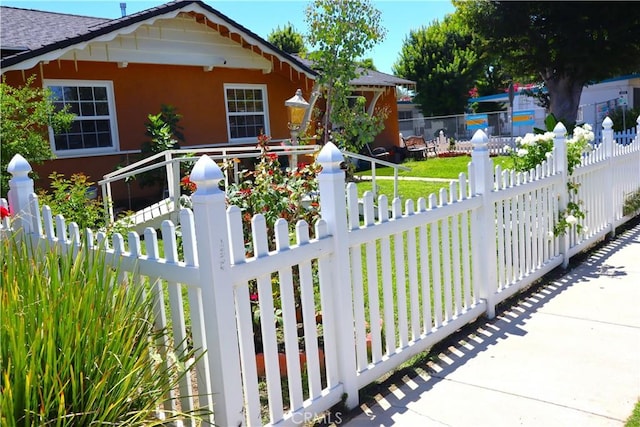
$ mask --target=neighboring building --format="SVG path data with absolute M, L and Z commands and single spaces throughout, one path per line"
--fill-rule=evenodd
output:
M 425 129 L 425 124 L 424 117 L 420 110 L 419 106 L 410 100 L 400 100 L 397 102 L 399 125 L 399 130 L 404 136 L 417 135 L 424 135 Z
M 64 134 L 50 136 L 52 149 L 57 158 L 36 168 L 41 178 L 45 178 L 53 171 L 66 174 L 85 172 L 95 181 L 135 157 L 146 138 L 144 129 L 148 114 L 158 113 L 162 104 L 173 105 L 183 117 L 179 125 L 184 126 L 185 147 L 197 147 L 223 143 L 254 144 L 261 129 L 275 140 L 289 139 L 285 102 L 299 87 L 308 101 L 317 87 L 317 72 L 298 58 L 280 50 L 238 23 L 201 1 L 184 0 L 172 2 L 118 19 L 105 19 L 7 7 L 1 7 L 0 67 L 7 84 L 20 86 L 32 75 L 36 76 L 35 84 L 50 88 L 62 104 L 70 106 L 77 118 L 71 130 Z M 374 145 L 387 145 L 397 142 L 398 126 L 395 87 L 405 80 L 371 71 L 353 82 L 369 101 L 368 108 L 386 107 L 390 115 Z M 125 190 L 124 185 L 113 190 L 121 195 Z M 45 187 L 46 181 L 37 184 Z
M 619 107 L 640 108 L 640 74 L 633 74 L 604 80 L 584 87 L 581 94 L 577 118 L 578 123 L 600 124 L 606 116 L 607 112 Z M 545 111 L 536 104 L 536 100 L 522 92 L 528 87 L 520 87 L 515 93 L 513 107 L 514 112 L 525 111 L 534 111 L 536 125 L 541 127 L 545 117 Z M 508 106 L 508 93 L 484 96 L 470 99 L 468 103 L 483 102 L 502 102 Z M 514 133 L 521 134 L 531 131 L 531 127 L 522 126 L 514 129 Z M 595 126 L 597 132 L 600 126 Z

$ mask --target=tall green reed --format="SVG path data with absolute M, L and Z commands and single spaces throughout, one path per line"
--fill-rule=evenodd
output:
M 141 286 L 135 287 L 118 282 L 118 270 L 105 265 L 103 254 L 81 250 L 77 255 L 60 253 L 50 248 L 35 248 L 12 237 L 0 239 L 1 274 L 0 279 L 1 322 L 0 329 L 0 365 L 1 369 L 0 424 L 4 426 L 49 425 L 62 426 L 101 425 L 151 425 L 162 422 L 156 418 L 158 405 L 182 376 L 190 374 L 183 368 L 193 353 L 176 355 L 169 349 L 158 349 L 159 338 L 168 331 L 154 329 L 152 300 Z M 169 361 L 159 361 L 165 354 Z

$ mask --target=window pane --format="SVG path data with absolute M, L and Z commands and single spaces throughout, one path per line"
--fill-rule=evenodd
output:
M 50 89 L 52 98 L 58 100 L 62 100 L 63 98 L 63 91 L 61 86 L 50 86 L 49 89 Z
M 81 111 L 81 115 L 84 116 L 95 116 L 95 108 L 93 103 L 91 102 L 82 102 L 80 103 Z
M 74 101 L 79 99 L 78 95 L 78 91 L 77 87 L 68 87 L 68 86 L 63 88 L 64 96 L 64 100 L 67 101 Z
M 88 132 L 95 133 L 96 131 L 96 121 L 92 120 L 84 120 L 86 121 L 82 121 L 81 126 L 83 134 L 84 133 L 90 133 Z
M 109 132 L 110 130 L 110 124 L 109 120 L 97 120 L 95 121 L 96 125 L 96 130 L 99 132 Z
M 79 149 L 83 148 L 82 134 L 69 134 L 68 137 L 69 149 Z
M 82 148 L 94 148 L 98 147 L 98 139 L 96 133 L 91 133 L 93 134 L 85 134 L 83 137 L 84 143 L 84 147 Z
M 66 150 L 68 149 L 68 145 L 66 133 L 62 135 L 56 135 L 54 141 L 55 146 L 56 150 Z
M 99 116 L 108 116 L 109 114 L 109 109 L 108 102 L 96 102 L 95 105 L 95 114 Z
M 108 147 L 112 146 L 111 138 L 110 133 L 99 133 L 98 135 L 97 133 L 98 141 L 98 145 L 101 147 Z
M 78 120 L 77 120 L 72 123 L 71 127 L 68 132 L 69 134 L 74 133 L 81 133 L 81 122 Z
M 78 102 L 71 102 L 73 103 L 68 103 L 69 107 L 69 112 L 78 116 L 81 115 L 80 112 L 80 107 Z
M 94 99 L 97 101 L 107 101 L 107 94 L 106 87 L 94 87 L 93 89 L 94 95 Z
M 92 87 L 79 87 L 79 90 L 80 100 L 93 100 L 93 91 Z

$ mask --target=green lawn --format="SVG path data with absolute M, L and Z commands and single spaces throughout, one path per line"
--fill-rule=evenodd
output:
M 402 200 L 412 199 L 416 200 L 420 197 L 427 197 L 432 193 L 438 193 L 441 188 L 449 188 L 449 184 L 440 180 L 443 179 L 457 180 L 460 172 L 468 173 L 467 165 L 472 159 L 467 156 L 440 158 L 431 158 L 427 160 L 409 160 L 401 165 L 407 167 L 411 171 L 399 171 L 399 177 L 437 178 L 433 181 L 414 181 L 400 180 L 398 186 L 398 193 Z M 366 179 L 357 184 L 360 198 L 364 192 L 372 190 L 372 182 L 366 178 L 371 177 L 371 170 L 356 172 L 356 176 Z M 385 194 L 391 200 L 393 196 L 393 180 L 376 180 L 377 194 Z M 494 166 L 500 165 L 503 169 L 510 168 L 512 164 L 510 157 L 492 157 Z M 385 177 L 394 175 L 394 169 L 389 167 L 376 168 L 376 176 Z
M 471 161 L 471 157 L 467 156 L 459 156 L 461 157 L 437 158 L 430 158 L 427 160 L 409 160 L 401 165 L 412 169 L 409 171 L 399 171 L 399 176 L 404 176 L 430 178 L 447 178 L 456 179 L 459 173 L 463 172 L 467 173 L 467 164 Z M 495 166 L 501 165 L 503 169 L 512 167 L 512 162 L 510 158 L 505 156 L 491 158 Z M 384 168 L 376 168 L 376 176 L 393 176 L 394 172 L 393 168 L 386 167 Z M 356 173 L 357 176 L 370 176 L 372 171 L 369 170 Z
M 640 427 L 640 400 L 636 405 L 634 410 L 633 412 L 626 422 L 625 427 Z
M 410 199 L 417 201 L 418 198 L 423 197 L 428 198 L 429 194 L 434 193 L 438 193 L 440 189 L 444 187 L 448 188 L 448 183 L 439 181 L 430 181 L 426 182 L 420 181 L 412 181 L 400 180 L 398 186 L 398 195 L 403 201 Z M 391 203 L 394 192 L 394 184 L 393 180 L 376 180 L 377 192 L 378 195 L 382 194 L 386 195 Z M 365 191 L 372 191 L 372 181 L 362 181 L 357 184 L 359 197 L 362 197 Z

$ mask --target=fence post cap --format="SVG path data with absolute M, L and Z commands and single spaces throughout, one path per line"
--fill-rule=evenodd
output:
M 474 134 L 471 140 L 471 142 L 473 146 L 473 150 L 480 150 L 485 149 L 487 148 L 488 140 L 488 136 L 483 130 L 479 129 Z
M 554 128 L 553 132 L 554 132 L 556 138 L 561 138 L 565 136 L 567 132 L 567 130 L 565 126 L 562 122 L 558 122 Z
M 7 170 L 15 178 L 27 178 L 29 173 L 32 169 L 30 165 L 26 159 L 20 154 L 16 154 L 11 160 L 8 165 Z
M 340 164 L 344 161 L 344 157 L 338 148 L 332 142 L 328 142 L 322 149 L 318 155 L 317 160 L 323 167 L 323 172 L 334 173 L 338 171 L 341 171 Z
M 606 129 L 607 130 L 612 128 L 613 124 L 613 123 L 610 117 L 607 116 L 603 121 L 602 125 L 604 129 Z
M 202 195 L 213 194 L 221 191 L 218 186 L 218 183 L 224 178 L 222 172 L 216 163 L 207 155 L 202 155 L 198 160 L 191 171 L 190 178 L 197 186 L 197 189 L 194 195 Z

